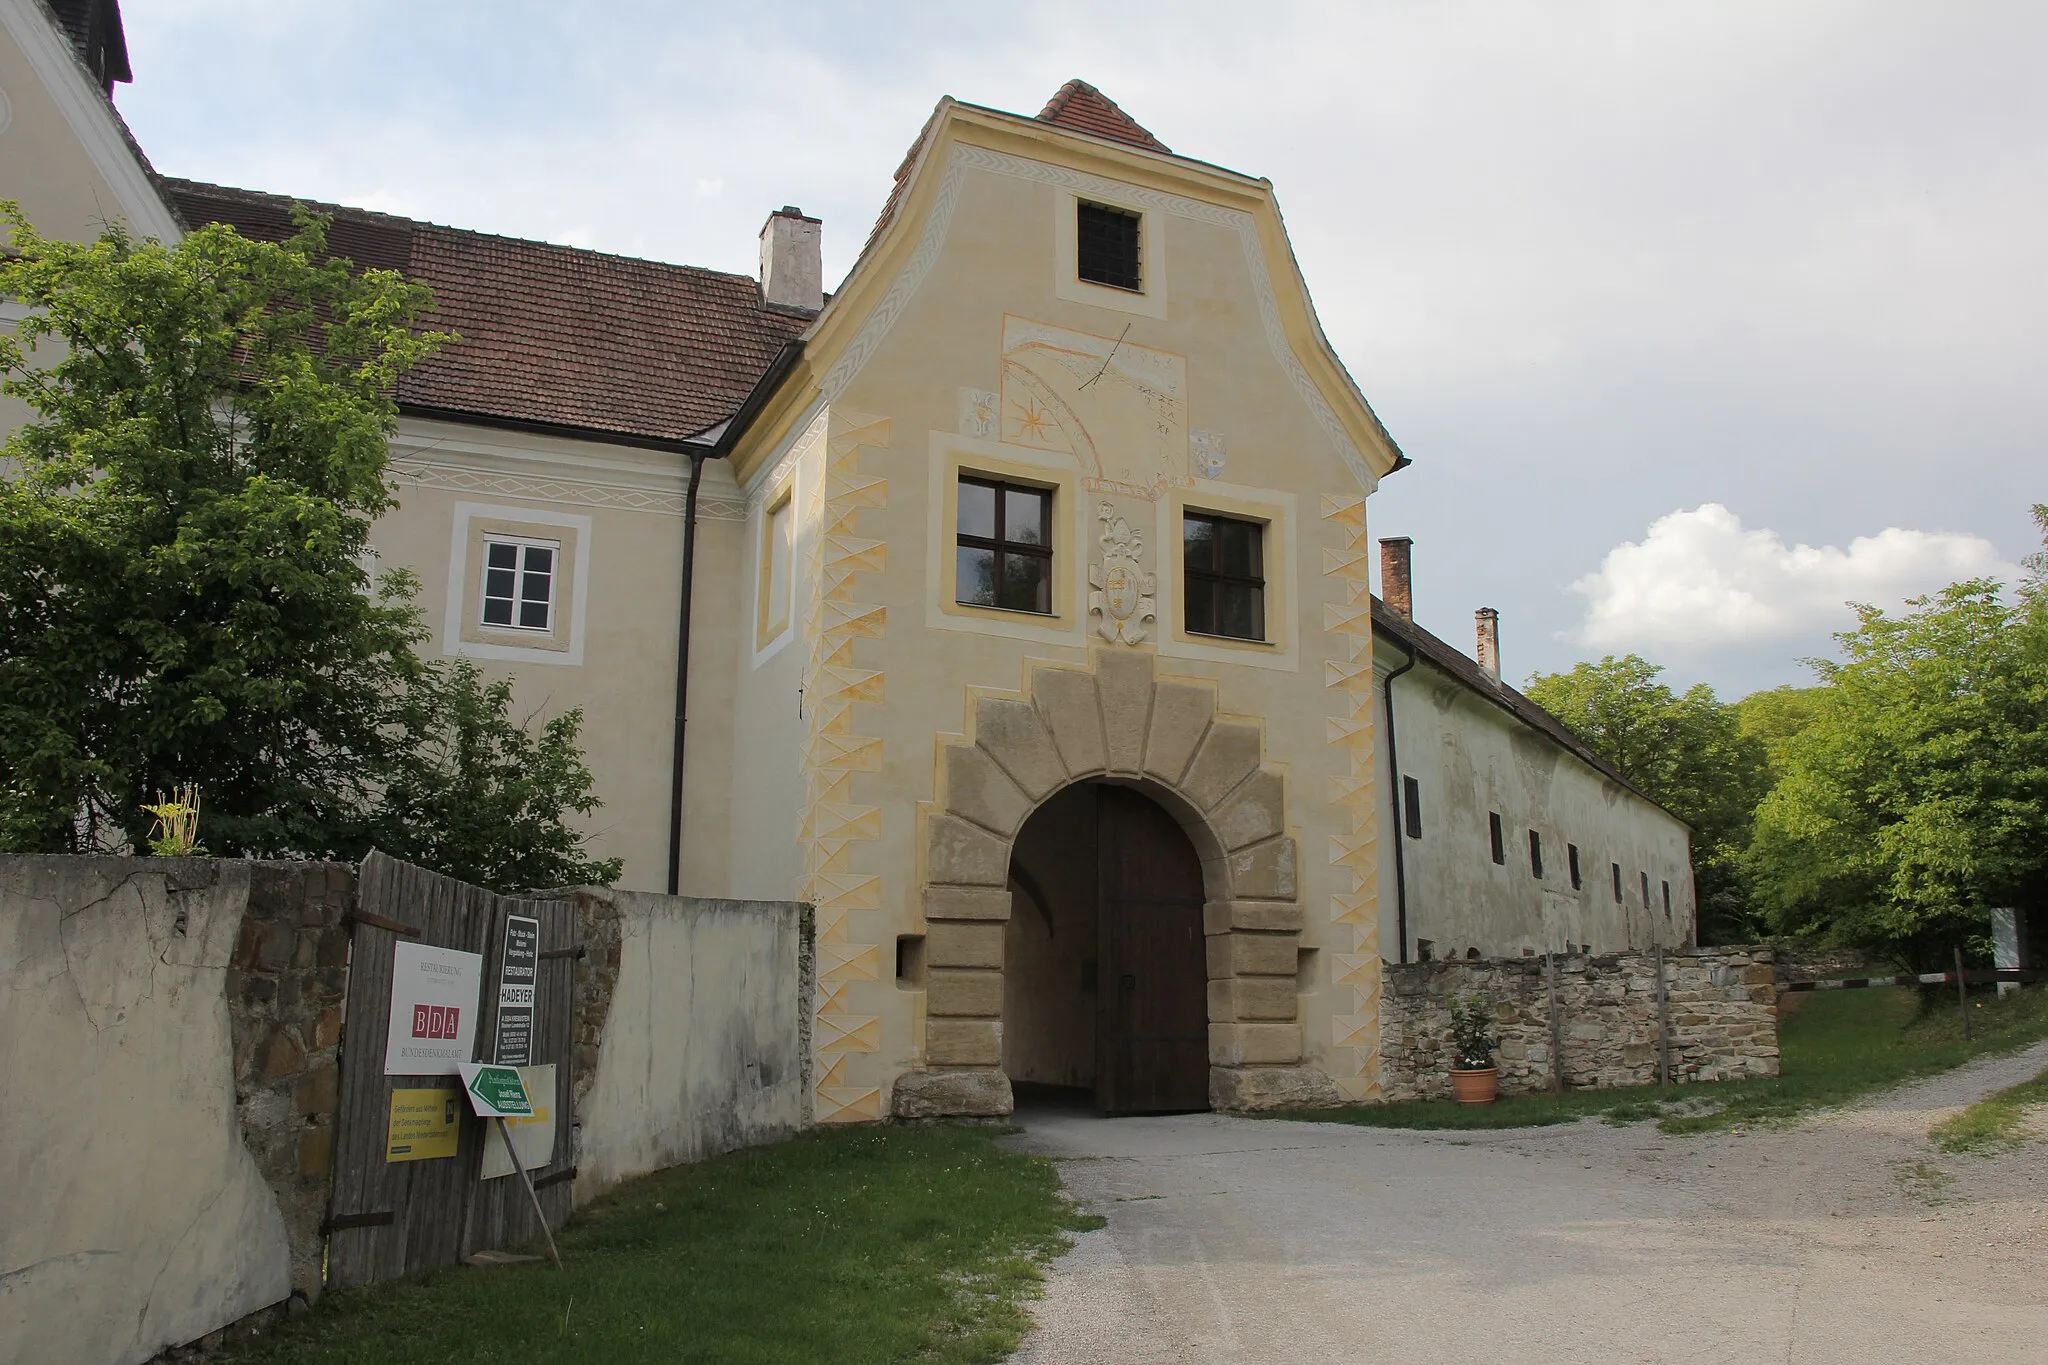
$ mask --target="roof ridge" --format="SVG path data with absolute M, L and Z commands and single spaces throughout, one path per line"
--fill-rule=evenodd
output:
M 196 181 L 177 177 L 165 177 L 166 183 L 174 189 L 195 194 L 228 196 L 248 202 L 279 206 L 302 204 L 317 212 L 347 215 L 358 220 L 371 220 L 395 229 L 428 229 L 467 237 L 673 270 L 757 283 L 756 276 L 684 263 L 656 259 L 474 229 L 316 199 Z
M 1041 122 L 1169 154 L 1171 150 L 1098 88 L 1078 77 L 1069 80 L 1056 92 L 1036 117 Z

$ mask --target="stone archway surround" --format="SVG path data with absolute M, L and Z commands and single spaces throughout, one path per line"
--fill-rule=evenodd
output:
M 1047 664 L 1031 667 L 1027 696 L 975 696 L 971 737 L 939 746 L 937 801 L 924 812 L 922 892 L 926 977 L 924 1068 L 897 1078 L 891 1108 L 898 1117 L 1006 1114 L 1013 1108 L 1009 1080 L 1002 1070 L 1003 936 L 1012 905 L 1008 885 L 1012 844 L 1028 816 L 1053 793 L 1075 782 L 1104 777 L 1141 783 L 1181 820 L 1203 861 L 1211 1106 L 1222 1111 L 1337 1103 L 1337 1091 L 1323 1072 L 1304 1065 L 1296 985 L 1303 914 L 1297 887 L 1297 849 L 1288 831 L 1285 775 L 1264 763 L 1261 729 L 1253 719 L 1218 715 L 1213 682 L 1157 677 L 1150 652 L 1111 650 L 1095 653 L 1089 668 Z

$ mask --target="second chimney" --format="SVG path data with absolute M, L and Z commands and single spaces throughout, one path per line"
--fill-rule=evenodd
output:
M 1477 642 L 1476 659 L 1481 668 L 1494 683 L 1498 684 L 1501 679 L 1499 632 L 1499 612 L 1491 607 L 1482 607 L 1475 612 Z
M 821 220 L 805 216 L 800 208 L 785 206 L 769 216 L 760 234 L 760 280 L 763 302 L 769 307 L 814 314 L 822 308 Z
M 1411 558 L 1412 540 L 1408 537 L 1381 538 L 1381 599 L 1390 612 L 1405 622 L 1413 622 L 1411 573 Z

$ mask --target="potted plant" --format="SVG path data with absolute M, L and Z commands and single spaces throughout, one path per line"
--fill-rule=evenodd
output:
M 1494 1102 L 1498 1093 L 1498 1070 L 1493 1058 L 1499 1041 L 1492 1030 L 1493 1018 L 1485 999 L 1476 994 L 1460 1000 L 1454 999 L 1450 1004 L 1451 1034 L 1454 1056 L 1450 1074 L 1454 1099 L 1463 1104 L 1482 1104 Z

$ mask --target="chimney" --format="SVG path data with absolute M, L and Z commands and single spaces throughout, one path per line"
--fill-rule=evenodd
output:
M 1392 613 L 1404 622 L 1413 622 L 1411 575 L 1411 556 L 1412 540 L 1408 537 L 1380 538 L 1381 556 L 1381 600 Z
M 1482 607 L 1475 612 L 1477 640 L 1476 659 L 1481 668 L 1494 683 L 1498 684 L 1501 678 L 1499 636 L 1499 612 L 1491 607 Z
M 760 280 L 763 302 L 767 307 L 816 314 L 822 307 L 821 220 L 805 216 L 798 207 L 785 206 L 769 216 L 760 234 Z

